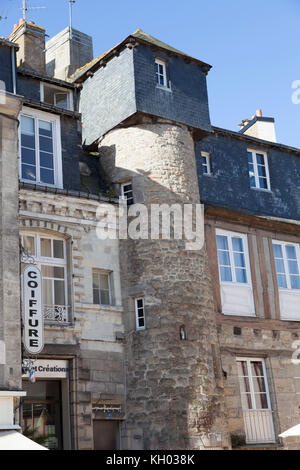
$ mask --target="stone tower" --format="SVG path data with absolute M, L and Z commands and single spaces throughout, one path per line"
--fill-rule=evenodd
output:
M 122 431 L 124 449 L 200 449 L 226 447 L 226 438 L 222 428 L 223 407 L 220 392 L 222 387 L 211 286 L 205 246 L 200 250 L 186 250 L 185 240 L 168 240 L 152 239 L 129 240 L 120 240 L 121 277 L 125 327 L 127 400 L 126 419 Z M 200 204 L 194 147 L 194 140 L 210 132 L 205 73 L 210 67 L 158 41 L 139 30 L 128 38 L 113 51 L 113 55 L 94 61 L 93 68 L 88 67 L 89 79 L 84 82 L 81 98 L 84 128 L 84 143 L 91 145 L 98 134 L 100 166 L 117 191 L 123 183 L 131 182 L 135 203 L 143 203 L 150 213 L 152 204 Z M 146 329 L 136 330 L 135 298 L 144 298 Z M 86 78 L 85 70 L 76 77 L 81 81 Z M 155 67 L 158 63 L 166 64 L 162 69 Z M 109 101 L 111 112 L 105 114 Z

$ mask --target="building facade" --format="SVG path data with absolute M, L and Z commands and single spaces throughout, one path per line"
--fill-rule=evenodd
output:
M 298 347 L 300 278 L 298 169 L 300 150 L 277 144 L 273 119 L 257 115 L 241 124 L 240 133 L 211 126 L 206 81 L 210 66 L 138 30 L 101 57 L 94 59 L 91 37 L 69 27 L 45 43 L 45 30 L 31 22 L 19 21 L 8 40 L 0 39 L 0 75 L 5 103 L 1 102 L 1 178 L 2 216 L 1 244 L 3 268 L 0 336 L 0 392 L 15 402 L 15 425 L 45 436 L 45 446 L 55 449 L 170 449 L 299 448 L 299 442 L 282 440 L 278 435 L 299 421 L 300 371 L 295 356 Z M 126 200 L 129 218 L 134 216 L 135 203 L 151 211 L 154 205 L 178 206 L 204 204 L 205 242 L 199 250 L 186 250 L 186 239 L 151 238 L 151 227 L 143 227 L 145 238 L 100 239 L 97 229 L 103 210 L 116 211 L 119 196 Z M 22 275 L 26 265 L 33 265 L 41 271 L 45 345 L 39 354 L 29 354 L 21 340 L 24 299 Z

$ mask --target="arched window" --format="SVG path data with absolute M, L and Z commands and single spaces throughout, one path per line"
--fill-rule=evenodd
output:
M 69 323 L 68 289 L 67 268 L 67 253 L 66 240 L 57 236 L 41 233 L 25 232 L 21 234 L 21 242 L 26 254 L 32 257 L 35 263 L 41 271 L 42 277 L 42 298 L 44 313 L 44 321 Z

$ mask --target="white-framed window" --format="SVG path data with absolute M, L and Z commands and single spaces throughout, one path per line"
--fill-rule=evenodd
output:
M 127 206 L 134 204 L 133 191 L 132 184 L 131 182 L 121 183 L 121 197 L 127 201 Z
M 274 240 L 272 241 L 275 264 L 277 277 L 278 289 L 300 289 L 300 273 L 299 269 L 300 263 L 300 252 L 298 244 L 290 243 Z
M 62 165 L 61 146 L 60 117 L 56 115 L 28 108 L 23 108 L 19 118 L 20 122 L 19 130 L 20 150 L 20 180 L 26 182 L 48 186 L 62 188 Z
M 212 174 L 211 161 L 211 155 L 207 152 L 202 151 L 201 154 L 201 160 L 202 170 L 202 174 L 210 175 Z
M 255 316 L 255 310 L 251 274 L 248 246 L 248 239 L 246 234 L 237 233 L 219 229 L 216 229 L 216 236 L 217 250 L 222 308 L 222 313 L 229 315 Z
M 247 236 L 244 234 L 240 234 L 221 230 L 217 230 L 216 235 L 217 243 L 218 257 L 220 281 L 225 282 L 244 284 L 248 284 L 251 285 L 251 279 L 247 241 Z
M 41 101 L 61 108 L 69 110 L 73 110 L 73 95 L 72 91 L 67 89 L 50 84 L 41 81 L 40 86 L 40 91 Z
M 69 321 L 68 290 L 68 283 L 66 240 L 61 238 L 40 233 L 26 232 L 21 234 L 21 243 L 27 254 L 33 257 L 42 274 L 42 297 L 45 320 L 54 321 L 61 321 L 65 322 Z
M 136 330 L 145 330 L 146 326 L 145 319 L 145 313 L 144 298 L 142 297 L 135 299 L 135 305 L 136 325 Z
M 266 152 L 258 151 L 250 149 L 247 149 L 248 155 L 248 166 L 250 183 L 250 187 L 252 188 L 264 190 L 271 190 L 270 182 L 270 178 L 268 164 L 268 158 Z
M 114 305 L 113 298 L 113 274 L 112 272 L 99 269 L 93 269 L 93 303 L 101 305 Z
M 251 358 L 236 358 L 237 364 L 238 374 L 242 404 L 243 410 L 260 410 L 271 409 L 270 399 L 267 378 L 265 363 L 263 359 Z
M 159 58 L 155 58 L 156 74 L 156 83 L 158 87 L 169 88 L 168 84 L 167 71 L 167 63 L 163 60 Z

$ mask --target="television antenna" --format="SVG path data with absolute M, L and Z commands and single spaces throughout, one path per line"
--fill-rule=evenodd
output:
M 7 16 L 5 16 L 5 17 L 0 15 L 0 22 L 2 20 L 6 20 L 7 18 Z
M 47 8 L 46 6 L 36 6 L 28 7 L 27 4 L 27 0 L 23 0 L 23 4 L 22 8 L 20 8 L 23 12 L 23 18 L 25 21 L 26 22 L 27 11 L 30 10 L 36 9 L 40 9 Z

